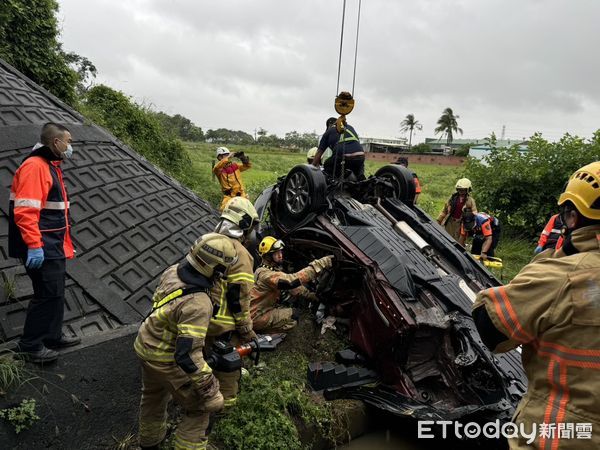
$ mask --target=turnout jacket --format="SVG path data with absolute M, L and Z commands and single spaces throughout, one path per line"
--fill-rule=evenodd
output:
M 551 450 L 600 448 L 600 226 L 595 225 L 575 230 L 559 251 L 546 250 L 535 257 L 508 285 L 484 290 L 479 293 L 474 304 L 474 317 L 483 339 L 495 331 L 501 333 L 501 338 L 494 342 L 496 352 L 505 352 L 522 345 L 522 360 L 528 379 L 528 389 L 518 408 L 514 419 L 515 423 L 525 423 L 527 430 L 531 430 L 531 424 L 550 424 L 556 431 L 554 438 L 539 435 L 534 444 L 536 448 Z M 559 439 L 561 430 L 568 426 L 591 425 L 591 439 Z M 512 439 L 510 443 L 511 449 L 531 448 L 522 440 Z M 481 326 L 481 312 L 487 313 L 491 322 L 488 327 Z
M 268 312 L 272 311 L 280 300 L 282 291 L 287 291 L 291 296 L 298 297 L 302 297 L 312 301 L 317 299 L 316 295 L 303 286 L 317 277 L 317 273 L 311 265 L 295 273 L 288 274 L 277 268 L 262 265 L 254 272 L 255 284 L 251 291 L 251 302 L 250 311 L 253 324 L 260 328 L 266 326 Z
M 457 193 L 454 193 L 445 205 L 442 211 L 439 215 L 437 219 L 438 223 L 445 225 L 448 220 L 453 216 L 458 205 L 458 201 L 459 197 Z M 462 207 L 463 212 L 465 208 L 470 208 L 475 215 L 477 212 L 477 208 L 475 200 L 471 195 L 468 194 Z
M 218 336 L 227 332 L 236 330 L 242 335 L 252 331 L 252 321 L 250 317 L 250 292 L 254 284 L 253 266 L 254 260 L 250 253 L 238 239 L 230 238 L 238 255 L 238 260 L 227 269 L 226 276 L 212 286 L 210 293 L 214 308 L 208 332 L 208 336 Z
M 164 373 L 175 390 L 191 381 L 196 389 L 202 392 L 214 385 L 216 379 L 212 376 L 212 371 L 204 359 L 203 352 L 206 335 L 212 313 L 212 304 L 207 292 L 198 292 L 187 295 L 176 295 L 178 290 L 193 287 L 181 280 L 177 271 L 179 264 L 170 267 L 163 273 L 153 298 L 153 302 L 157 303 L 171 295 L 174 299 L 152 312 L 141 325 L 133 347 L 139 358 L 151 364 L 158 370 Z
M 11 188 L 9 206 L 9 256 L 17 258 L 26 258 L 28 248 L 43 248 L 45 259 L 52 259 L 73 258 L 74 251 L 70 233 L 69 202 L 60 164 L 62 160 L 53 154 L 49 147 L 43 146 L 30 153 L 15 173 Z
M 242 180 L 241 173 L 251 168 L 251 163 L 249 160 L 241 165 L 233 161 L 229 158 L 223 158 L 214 165 L 213 172 L 217 177 L 221 186 L 222 191 L 224 195 L 233 197 L 238 196 L 242 196 L 246 197 L 246 191 Z

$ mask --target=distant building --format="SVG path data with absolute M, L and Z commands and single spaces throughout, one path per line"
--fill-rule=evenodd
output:
M 520 140 L 508 139 L 510 140 L 497 140 L 495 147 L 498 148 L 509 148 L 516 145 L 519 151 L 524 152 L 528 151 L 528 141 Z M 469 152 L 469 156 L 480 160 L 490 153 L 491 149 L 490 145 L 486 142 L 480 145 L 475 145 L 471 147 Z
M 379 138 L 361 137 L 360 140 L 365 152 L 384 153 L 398 153 L 408 150 L 407 142 L 406 138 Z

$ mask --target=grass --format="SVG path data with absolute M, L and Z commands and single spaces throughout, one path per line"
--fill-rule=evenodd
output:
M 16 358 L 16 354 L 5 349 L 0 355 L 0 395 L 6 395 L 10 388 L 20 385 L 27 381 L 28 375 L 23 361 Z

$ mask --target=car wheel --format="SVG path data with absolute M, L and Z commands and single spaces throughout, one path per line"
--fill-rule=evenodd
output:
M 298 219 L 318 210 L 324 205 L 326 189 L 327 186 L 325 177 L 321 170 L 310 165 L 304 164 L 293 167 L 288 174 L 284 182 L 283 188 L 281 192 L 281 201 L 287 215 L 294 219 Z
M 414 204 L 415 194 L 415 185 L 413 172 L 403 166 L 397 165 L 386 165 L 378 170 L 375 174 L 376 177 L 384 179 L 392 184 L 392 189 L 383 189 L 387 192 L 381 192 L 381 197 L 390 197 L 398 199 L 410 205 Z

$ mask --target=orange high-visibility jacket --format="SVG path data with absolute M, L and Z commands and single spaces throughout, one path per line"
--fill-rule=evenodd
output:
M 72 241 L 70 235 L 69 212 L 69 204 L 59 160 L 48 147 L 44 146 L 32 152 L 16 171 L 11 188 L 9 208 L 9 253 L 10 257 L 25 258 L 29 248 L 43 248 L 45 259 L 73 258 L 74 252 Z
M 560 249 L 563 243 L 562 230 L 563 225 L 561 220 L 559 214 L 556 214 L 551 217 L 547 224 L 542 232 L 538 241 L 538 246 L 542 247 L 544 250 L 550 248 Z

